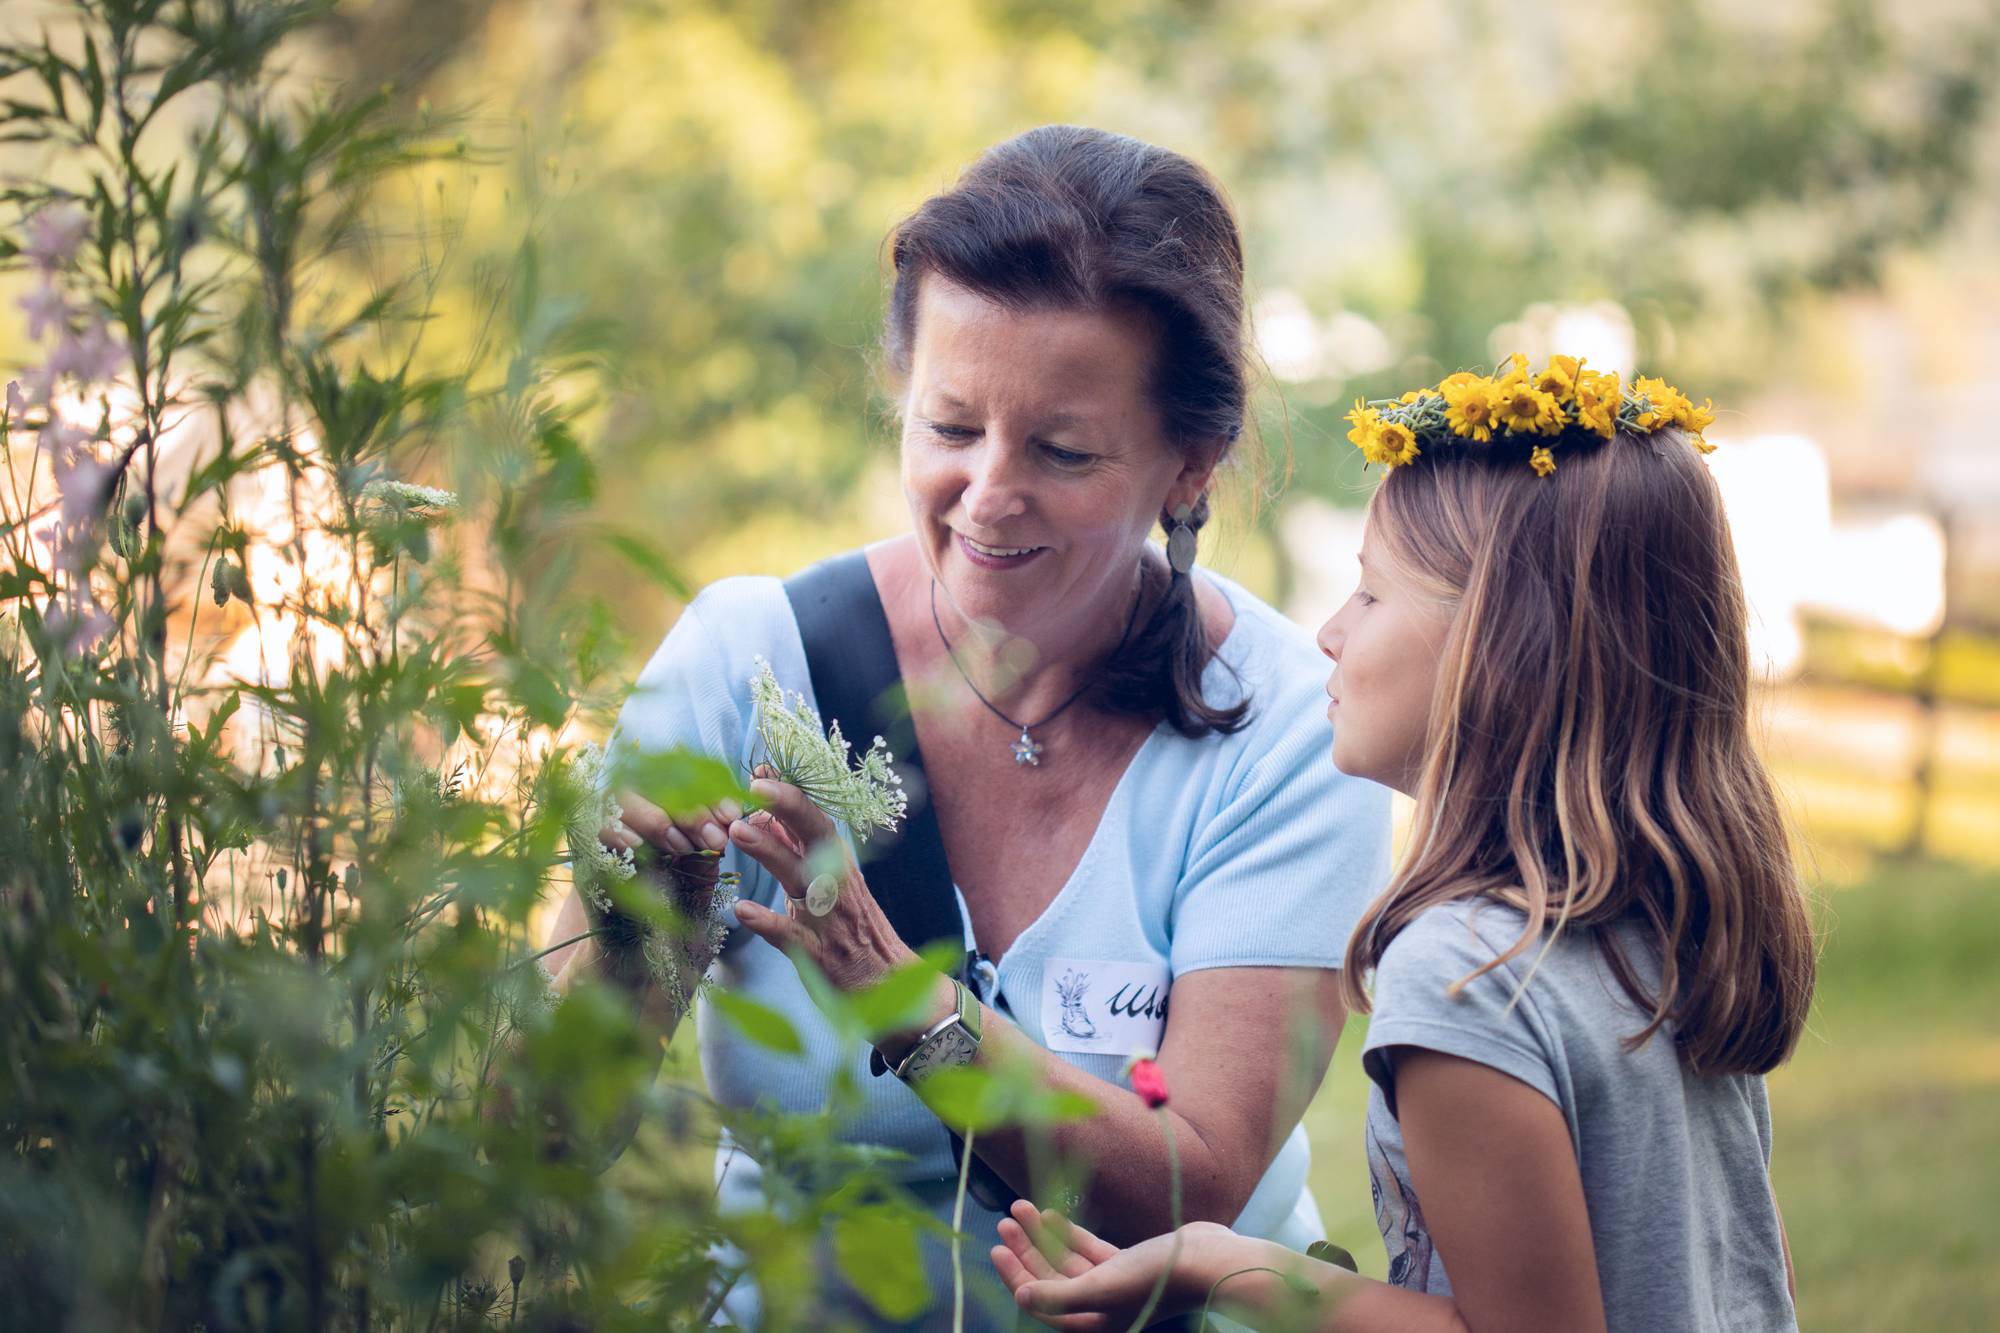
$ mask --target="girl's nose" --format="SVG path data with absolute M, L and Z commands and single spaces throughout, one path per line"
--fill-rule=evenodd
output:
M 1341 651 L 1344 646 L 1344 633 L 1339 626 L 1339 618 L 1337 614 L 1325 622 L 1320 628 L 1316 637 L 1316 642 L 1323 654 L 1338 664 Z

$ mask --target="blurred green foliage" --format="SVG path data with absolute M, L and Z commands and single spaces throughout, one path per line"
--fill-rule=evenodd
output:
M 599 726 L 622 688 L 607 601 L 575 586 L 578 552 L 597 549 L 668 594 L 686 590 L 664 545 L 599 521 L 587 400 L 605 373 L 543 275 L 533 229 L 447 297 L 451 228 L 390 226 L 390 192 L 474 169 L 483 158 L 450 121 L 340 86 L 297 95 L 281 76 L 286 53 L 314 41 L 325 7 L 272 0 L 87 0 L 44 33 L 0 44 L 0 138 L 42 165 L 0 190 L 0 257 L 25 284 L 36 348 L 0 410 L 8 484 L 0 502 L 0 1286 L 9 1326 L 149 1329 L 701 1327 L 734 1283 L 754 1272 L 773 1321 L 790 1325 L 815 1295 L 791 1277 L 825 1232 L 865 1298 L 907 1313 L 934 1301 L 913 1258 L 930 1216 L 898 1187 L 886 1152 L 842 1138 L 859 1090 L 835 1086 L 817 1116 L 724 1111 L 685 1079 L 655 1084 L 659 1047 L 626 998 L 585 981 L 557 999 L 538 963 L 537 909 L 568 887 L 568 835 L 596 807 L 569 732 Z M 765 1167 L 772 1209 L 720 1218 L 712 1181 L 673 1168 L 692 1151 L 712 1151 L 725 1129 Z M 827 1005 L 852 1044 L 899 1021 L 936 975 L 924 969 Z M 739 777 L 695 756 L 662 756 L 632 779 L 670 805 L 740 791 Z M 799 1041 L 782 1017 L 724 1001 L 750 1035 L 782 1049 Z M 434 311 L 456 298 L 476 313 L 477 337 L 436 346 Z M 997 1119 L 1044 1123 L 1089 1108 L 1013 1098 Z M 666 1128 L 626 1151 L 627 1170 L 603 1172 L 640 1116 Z M 974 1080 L 981 1125 L 999 1093 Z
M 1351 500 L 1358 470 L 1336 420 L 1348 401 L 1497 359 L 1491 336 L 1533 307 L 1609 302 L 1628 319 L 1641 363 L 1724 399 L 1784 364 L 1787 320 L 1805 293 L 1873 282 L 1893 257 L 1935 242 L 1995 199 L 1991 137 L 2000 19 L 1989 7 L 1834 0 L 1743 9 L 1678 0 L 1616 7 L 1566 0 L 1528 6 L 1485 0 L 1106 4 L 1082 7 L 947 0 L 914 8 L 865 0 L 526 5 L 497 2 L 431 43 L 355 41 L 338 55 L 353 80 L 399 79 L 412 61 L 425 88 L 511 116 L 532 187 L 549 205 L 543 279 L 590 311 L 615 387 L 601 403 L 603 463 L 622 483 L 604 502 L 620 527 L 657 531 L 668 508 L 697 582 L 724 572 L 776 572 L 898 526 L 888 418 L 871 365 L 883 288 L 883 240 L 894 223 L 992 142 L 1038 123 L 1071 119 L 1136 134 L 1188 153 L 1214 171 L 1240 206 L 1255 298 L 1295 297 L 1322 322 L 1345 313 L 1349 340 L 1265 398 L 1266 437 L 1307 489 Z M 509 206 L 489 204 L 483 215 L 504 231 Z

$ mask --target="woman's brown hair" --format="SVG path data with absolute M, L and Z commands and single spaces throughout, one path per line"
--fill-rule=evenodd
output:
M 1226 453 L 1244 431 L 1249 393 L 1242 249 L 1234 216 L 1218 185 L 1201 167 L 1177 153 L 1121 135 L 1059 124 L 1029 131 L 985 151 L 950 190 L 932 197 L 896 228 L 891 243 L 894 277 L 882 349 L 888 370 L 899 379 L 909 372 L 922 279 L 933 274 L 1012 309 L 1137 309 L 1148 317 L 1157 337 L 1150 396 L 1175 447 Z M 1189 576 L 1174 573 L 1149 618 L 1100 671 L 1093 699 L 1108 711 L 1162 718 L 1187 737 L 1239 730 L 1248 720 L 1249 700 L 1216 706 L 1205 699 L 1201 681 L 1212 654 Z M 1205 495 L 1187 521 L 1198 529 L 1211 515 Z
M 1720 494 L 1704 462 L 1677 430 L 1561 449 L 1555 474 L 1539 477 L 1511 447 L 1434 448 L 1386 476 L 1371 502 L 1371 535 L 1400 569 L 1455 606 L 1440 664 L 1407 856 L 1350 941 L 1343 984 L 1352 1007 L 1367 1008 L 1360 982 L 1403 928 L 1432 906 L 1483 896 L 1513 905 L 1528 916 L 1521 938 L 1462 984 L 1520 955 L 1557 930 L 1592 931 L 1622 988 L 1651 1020 L 1629 1042 L 1634 1049 L 1665 1026 L 1691 1069 L 1699 1073 L 1767 1073 L 1791 1053 L 1806 1020 L 1815 976 L 1815 940 L 1773 785 L 1752 743 L 1746 607 Z M 1661 961 L 1656 991 L 1605 926 L 1636 921 Z

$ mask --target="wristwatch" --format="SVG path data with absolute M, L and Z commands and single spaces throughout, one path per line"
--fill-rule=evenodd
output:
M 938 1069 L 970 1063 L 976 1054 L 981 1038 L 980 1003 L 964 984 L 953 977 L 956 1005 L 951 1012 L 924 1032 L 915 1045 L 896 1065 L 890 1066 L 878 1049 L 871 1052 L 871 1068 L 876 1075 L 889 1072 L 906 1081 L 915 1081 Z

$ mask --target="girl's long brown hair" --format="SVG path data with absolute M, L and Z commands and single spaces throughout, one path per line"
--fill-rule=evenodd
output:
M 1371 504 L 1371 534 L 1401 570 L 1456 606 L 1442 656 L 1407 857 L 1350 940 L 1343 982 L 1351 1008 L 1368 1008 L 1362 981 L 1398 933 L 1427 908 L 1483 895 L 1518 907 L 1529 919 L 1520 939 L 1464 983 L 1524 953 L 1553 930 L 1591 930 L 1622 988 L 1651 1020 L 1629 1043 L 1635 1048 L 1665 1026 L 1695 1073 L 1767 1073 L 1789 1055 L 1807 1018 L 1815 972 L 1814 934 L 1772 783 L 1751 741 L 1746 607 L 1720 496 L 1706 465 L 1676 431 L 1561 450 L 1556 474 L 1542 479 L 1511 449 L 1437 448 L 1385 477 Z M 1633 919 L 1657 946 L 1661 979 L 1653 992 L 1605 925 Z

